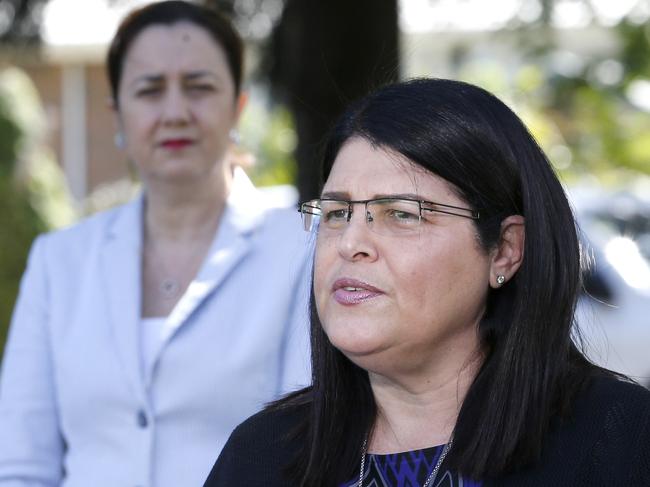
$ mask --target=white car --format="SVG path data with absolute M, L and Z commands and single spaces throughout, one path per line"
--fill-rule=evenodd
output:
M 621 372 L 643 384 L 650 387 L 650 191 L 634 192 L 628 190 L 615 192 L 583 187 L 569 190 L 581 231 L 583 254 L 592 261 L 591 271 L 584 275 L 586 292 L 580 299 L 576 316 L 577 332 L 581 337 L 587 355 L 596 363 L 614 371 Z

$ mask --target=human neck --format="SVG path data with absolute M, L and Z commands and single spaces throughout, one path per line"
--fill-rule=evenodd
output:
M 147 187 L 145 209 L 145 234 L 148 239 L 152 239 L 158 242 L 183 242 L 209 239 L 213 237 L 224 209 L 231 185 L 233 175 L 229 169 L 225 174 L 214 174 L 210 177 L 193 184 L 159 182 L 149 183 Z
M 482 363 L 482 354 L 473 351 L 459 360 L 447 363 L 427 373 L 416 376 L 392 378 L 370 372 L 369 376 L 378 410 L 377 420 L 369 444 L 369 452 L 374 453 L 392 453 L 420 449 L 447 443 L 451 436 L 463 401 Z

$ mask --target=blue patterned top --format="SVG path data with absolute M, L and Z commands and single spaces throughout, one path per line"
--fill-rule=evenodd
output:
M 366 455 L 365 470 L 363 480 L 363 487 L 422 487 L 435 466 L 445 446 L 441 445 L 425 449 L 385 455 L 373 454 Z M 481 487 L 481 483 L 464 478 L 456 473 L 445 469 L 443 463 L 436 477 L 429 487 Z M 340 487 L 358 487 L 358 477 L 341 485 Z

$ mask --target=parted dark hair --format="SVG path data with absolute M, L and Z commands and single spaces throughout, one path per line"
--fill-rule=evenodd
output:
M 463 199 L 482 216 L 474 222 L 481 245 L 487 251 L 499 242 L 501 221 L 509 215 L 525 216 L 525 242 L 523 262 L 517 273 L 505 285 L 488 293 L 486 312 L 479 325 L 479 334 L 486 357 L 462 404 L 454 433 L 454 444 L 447 458 L 448 466 L 473 479 L 487 479 L 531 465 L 540 458 L 544 437 L 553 421 L 569 411 L 575 394 L 585 386 L 591 374 L 602 370 L 588 362 L 571 338 L 574 311 L 581 284 L 579 246 L 575 221 L 563 189 L 543 151 L 514 112 L 488 91 L 467 83 L 441 79 L 416 79 L 384 87 L 352 105 L 336 124 L 325 146 L 322 178 L 327 179 L 337 154 L 348 140 L 357 136 L 380 148 L 389 149 L 453 184 Z M 312 386 L 275 403 L 271 408 L 308 407 L 309 416 L 295 431 L 308 444 L 289 469 L 296 484 L 306 486 L 337 485 L 357 476 L 363 440 L 371 433 L 378 412 L 366 371 L 355 365 L 330 343 L 317 316 L 312 290 L 311 310 Z
M 134 10 L 122 20 L 108 50 L 106 62 L 111 94 L 116 105 L 125 57 L 135 38 L 146 28 L 155 25 L 171 25 L 185 21 L 202 28 L 209 33 L 217 44 L 224 50 L 235 88 L 235 94 L 240 93 L 243 73 L 244 53 L 242 39 L 229 20 L 217 11 L 210 8 L 180 0 L 169 0 L 153 3 Z

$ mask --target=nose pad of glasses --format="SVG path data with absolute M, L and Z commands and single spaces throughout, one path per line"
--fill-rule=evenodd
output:
M 366 219 L 368 223 L 372 223 L 374 220 L 372 214 L 368 211 L 366 211 Z

